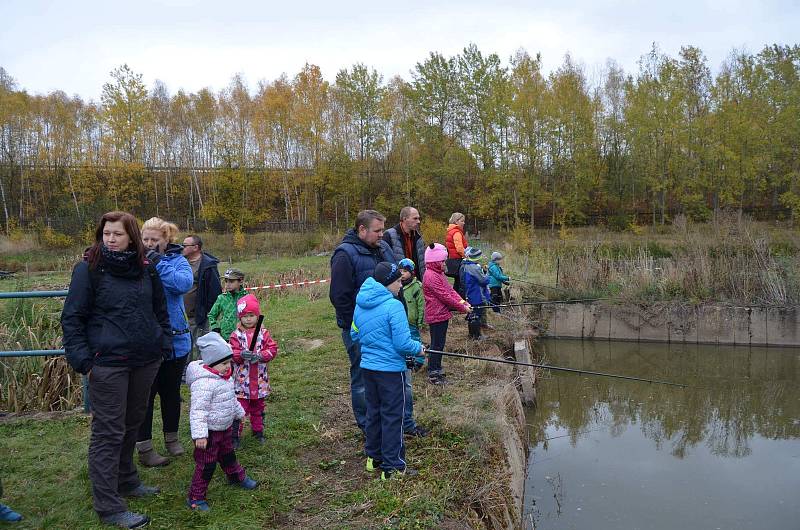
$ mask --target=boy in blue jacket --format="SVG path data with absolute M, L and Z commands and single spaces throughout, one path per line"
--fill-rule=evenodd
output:
M 484 273 L 479 262 L 483 252 L 478 247 L 468 247 L 465 251 L 465 256 L 461 268 L 461 281 L 465 289 L 466 299 L 474 308 L 467 316 L 469 337 L 474 340 L 482 340 L 481 329 L 482 325 L 489 326 L 486 322 L 485 307 L 491 303 L 490 295 L 488 290 L 489 278 Z
M 361 363 L 367 407 L 365 434 L 365 452 L 367 456 L 367 470 L 371 471 L 379 466 L 381 470 L 381 480 L 386 480 L 398 473 L 409 475 L 417 474 L 406 466 L 403 427 L 406 370 L 409 362 L 413 363 L 415 354 L 424 352 L 423 344 L 411 338 L 407 317 L 402 304 L 396 297 L 401 288 L 401 273 L 397 265 L 387 262 L 381 262 L 376 267 L 372 276 L 363 283 L 356 297 L 356 305 L 350 332 L 352 340 L 361 344 Z

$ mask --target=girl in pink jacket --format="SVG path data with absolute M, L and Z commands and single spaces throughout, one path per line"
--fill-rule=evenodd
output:
M 258 300 L 253 294 L 247 294 L 237 301 L 237 312 L 240 322 L 229 338 L 233 356 L 233 377 L 236 396 L 249 418 L 254 437 L 262 444 L 265 443 L 263 419 L 265 400 L 271 392 L 267 363 L 274 359 L 278 352 L 278 346 L 264 326 L 260 330 L 252 352 L 248 348 L 252 344 L 256 325 L 261 312 Z M 237 421 L 234 425 L 233 438 L 234 448 L 239 448 L 243 424 Z
M 444 274 L 444 263 L 448 255 L 447 250 L 442 244 L 433 243 L 426 249 L 425 256 L 426 269 L 423 278 L 423 292 L 425 300 L 425 322 L 429 325 L 431 338 L 430 349 L 443 351 L 445 347 L 448 325 L 452 310 L 466 313 L 471 310 L 470 305 L 457 294 L 447 280 Z M 436 385 L 443 385 L 447 383 L 443 372 L 440 354 L 431 353 L 429 357 L 428 368 L 429 383 Z

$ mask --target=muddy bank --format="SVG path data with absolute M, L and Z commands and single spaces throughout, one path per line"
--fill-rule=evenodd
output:
M 465 527 L 494 530 L 522 528 L 523 501 L 529 446 L 524 407 L 521 392 L 523 388 L 521 377 L 533 377 L 531 371 L 523 372 L 511 365 L 481 361 L 456 360 L 446 359 L 453 367 L 451 372 L 460 372 L 459 379 L 473 382 L 467 385 L 457 383 L 450 389 L 457 401 L 462 401 L 463 411 L 451 415 L 448 427 L 468 435 L 474 448 L 483 452 L 486 465 L 481 488 L 470 496 Z M 512 356 L 515 348 L 513 336 L 495 336 L 489 342 L 477 344 L 464 340 L 462 353 L 492 357 Z
M 743 307 L 719 305 L 691 305 L 683 303 L 666 303 L 622 305 L 604 302 L 566 304 L 558 303 L 535 309 L 533 316 L 539 321 L 544 336 L 554 338 L 572 338 L 653 342 L 796 347 L 800 346 L 800 307 Z

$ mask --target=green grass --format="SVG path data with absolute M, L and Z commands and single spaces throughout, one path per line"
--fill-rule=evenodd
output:
M 213 509 L 209 515 L 193 514 L 183 505 L 193 469 L 191 456 L 180 457 L 163 469 L 138 468 L 145 483 L 159 485 L 164 492 L 155 499 L 131 501 L 131 508 L 150 514 L 154 519 L 153 528 L 264 528 L 275 514 L 290 510 L 289 491 L 303 476 L 296 457 L 303 449 L 320 443 L 313 425 L 318 424 L 331 385 L 342 380 L 347 369 L 347 361 L 336 338 L 335 324 L 325 299 L 309 301 L 307 295 L 297 294 L 281 301 L 280 305 L 267 313 L 266 324 L 281 342 L 281 353 L 271 365 L 274 392 L 267 404 L 266 446 L 260 446 L 247 436 L 239 453 L 241 462 L 261 485 L 253 494 L 225 486 L 223 474 L 218 470 L 208 496 Z M 0 453 L 4 455 L 1 465 L 7 502 L 26 515 L 26 521 L 18 528 L 100 528 L 93 512 L 87 472 L 88 418 L 81 414 L 47 421 L 25 420 L 0 424 Z M 330 339 L 313 351 L 305 352 L 293 345 L 293 338 L 311 336 Z M 185 401 L 181 424 L 181 438 L 188 447 L 188 391 L 184 388 Z M 153 432 L 160 432 L 160 420 L 157 413 Z
M 156 498 L 130 501 L 130 509 L 151 515 L 153 528 L 268 528 L 289 527 L 362 528 L 438 528 L 448 519 L 463 520 L 491 469 L 492 450 L 500 445 L 489 435 L 473 436 L 466 411 L 482 409 L 484 415 L 497 416 L 497 410 L 488 410 L 471 377 L 446 389 L 431 389 L 421 375 L 415 383 L 415 417 L 434 432 L 430 437 L 408 442 L 407 460 L 422 473 L 416 478 L 383 483 L 363 470 L 362 442 L 351 413 L 349 395 L 348 362 L 327 296 L 328 286 L 324 285 L 284 290 L 258 291 L 265 310 L 265 324 L 279 344 L 279 356 L 269 365 L 274 392 L 266 406 L 265 446 L 258 445 L 247 431 L 238 458 L 261 487 L 248 493 L 225 485 L 224 475 L 218 469 L 207 495 L 212 511 L 207 514 L 192 513 L 184 504 L 195 462 L 189 454 L 174 460 L 167 468 L 138 468 L 144 482 L 163 489 Z M 78 412 L 0 420 L 0 472 L 5 488 L 4 501 L 26 516 L 15 528 L 102 528 L 92 508 L 87 466 L 89 419 Z M 305 257 L 252 260 L 236 263 L 252 276 L 273 283 L 281 278 L 306 274 L 313 278 L 327 278 L 328 257 Z M 0 319 L 16 314 L 43 314 L 51 325 L 58 312 L 35 310 L 34 304 L 22 304 L 23 310 L 9 304 Z M 180 437 L 185 447 L 189 448 L 188 391 L 185 387 Z M 156 410 L 153 433 L 161 433 L 160 414 Z M 463 322 L 459 321 L 450 333 L 464 335 Z M 68 281 L 67 273 L 50 277 L 54 283 Z M 452 362 L 453 374 L 457 378 L 463 364 Z M 156 447 L 163 451 L 163 442 L 157 435 Z M 448 343 L 457 348 L 457 339 L 451 338 Z

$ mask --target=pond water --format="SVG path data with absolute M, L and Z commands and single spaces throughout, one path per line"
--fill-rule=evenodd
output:
M 525 493 L 526 528 L 546 529 L 800 529 L 800 350 L 793 349 L 560 340 L 544 340 L 536 344 L 537 354 L 550 364 L 689 384 L 687 389 L 639 382 L 546 371 L 537 383 L 537 406 L 528 412 L 531 449 Z

